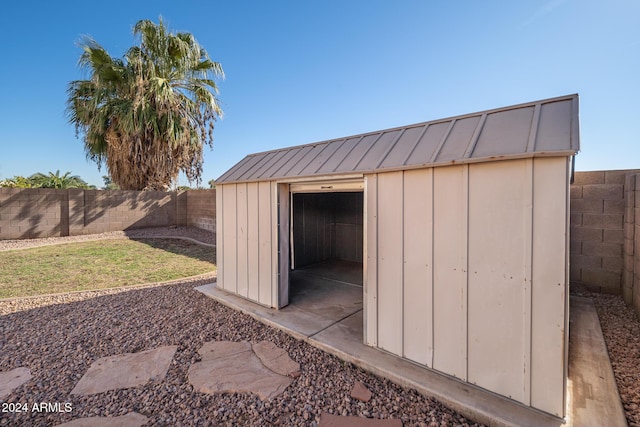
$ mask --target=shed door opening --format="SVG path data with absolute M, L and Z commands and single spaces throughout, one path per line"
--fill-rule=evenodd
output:
M 335 316 L 346 316 L 362 309 L 363 263 L 363 191 L 348 192 L 292 193 L 291 207 L 290 266 L 289 294 L 290 304 L 302 305 L 307 310 L 336 311 Z

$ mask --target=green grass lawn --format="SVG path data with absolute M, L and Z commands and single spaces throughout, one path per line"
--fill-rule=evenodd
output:
M 176 239 L 147 239 L 133 240 L 117 239 L 64 244 L 29 249 L 6 251 L 0 252 L 0 298 L 5 298 L 108 288 L 171 280 L 215 271 L 215 249 Z

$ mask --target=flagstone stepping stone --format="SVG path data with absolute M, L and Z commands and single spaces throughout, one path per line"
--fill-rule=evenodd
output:
M 79 381 L 70 394 L 89 395 L 111 390 L 129 388 L 145 384 L 150 380 L 160 380 L 165 377 L 177 348 L 177 345 L 161 347 L 136 353 L 129 353 L 101 358 L 94 361 L 87 372 Z
M 145 416 L 135 412 L 132 412 L 122 416 L 112 417 L 92 417 L 76 419 L 66 423 L 60 424 L 56 427 L 140 427 L 147 423 L 150 420 Z
M 20 367 L 14 369 L 10 371 L 0 372 L 0 399 L 1 399 L 9 395 L 12 391 L 28 381 L 33 377 L 29 369 L 25 367 Z
M 198 352 L 201 356 L 201 361 L 191 365 L 188 372 L 188 379 L 196 391 L 209 394 L 243 392 L 255 393 L 263 400 L 272 398 L 283 392 L 291 383 L 293 379 L 271 369 L 263 363 L 254 350 L 251 344 L 247 342 L 206 342 Z M 278 363 L 278 370 L 284 371 Z M 270 360 L 274 358 L 264 356 Z
M 253 344 L 252 348 L 258 357 L 267 368 L 281 375 L 289 376 L 296 379 L 300 374 L 300 365 L 291 359 L 286 351 L 278 347 L 270 341 L 262 341 L 256 344 Z
M 372 419 L 354 416 L 339 416 L 326 413 L 322 413 L 318 427 L 402 427 L 404 423 L 399 419 Z

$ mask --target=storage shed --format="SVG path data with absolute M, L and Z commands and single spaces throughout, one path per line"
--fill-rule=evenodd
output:
M 217 287 L 277 310 L 289 304 L 290 274 L 300 267 L 323 266 L 332 260 L 342 260 L 361 277 L 365 344 L 558 417 L 564 417 L 567 370 L 569 190 L 574 155 L 579 151 L 578 95 L 572 95 L 293 147 L 248 155 L 217 180 Z

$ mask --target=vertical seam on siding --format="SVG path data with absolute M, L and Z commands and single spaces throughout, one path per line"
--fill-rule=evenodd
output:
M 261 273 L 261 253 L 260 248 L 261 244 L 260 233 L 260 217 L 261 219 L 260 210 L 260 183 L 256 183 L 256 192 L 257 198 L 256 202 L 257 218 L 257 222 L 256 226 L 257 230 L 257 280 L 256 286 L 257 286 L 256 294 L 258 303 L 261 300 L 260 295 L 261 295 L 260 291 Z
M 569 341 L 569 300 L 570 296 L 569 293 L 570 273 L 569 268 L 570 256 L 569 252 L 570 244 L 570 188 L 569 179 L 570 169 L 568 157 L 565 163 L 565 174 L 564 193 L 565 197 L 564 212 L 565 245 L 564 249 L 565 257 L 564 268 L 565 272 L 564 279 L 564 287 L 565 303 L 564 307 L 565 315 L 565 319 L 563 327 L 564 332 L 563 355 L 564 362 L 563 365 L 563 390 L 562 415 L 566 415 L 567 386 L 569 355 L 568 349 Z M 575 101 L 577 104 L 577 97 Z
M 525 160 L 525 166 L 527 190 L 527 199 L 524 201 L 529 204 L 525 212 L 526 228 L 525 244 L 528 246 L 525 249 L 525 279 L 527 287 L 525 289 L 524 301 L 525 307 L 529 312 L 524 325 L 525 331 L 529 336 L 529 340 L 523 340 L 524 344 L 528 346 L 523 352 L 525 365 L 528 370 L 524 376 L 524 400 L 531 406 L 532 362 L 532 342 L 533 336 L 532 332 L 533 318 L 533 291 L 532 287 L 533 279 L 533 253 L 534 219 L 534 158 Z
M 271 240 L 270 249 L 270 261 L 269 284 L 269 303 L 272 307 L 274 304 L 273 292 L 274 282 L 274 258 L 274 250 L 279 250 L 276 246 L 278 241 L 274 242 L 274 220 L 273 216 L 274 208 L 277 209 L 277 202 L 274 198 L 274 191 L 273 187 L 277 185 L 269 181 L 269 222 L 270 242 Z M 276 283 L 277 281 L 277 275 L 276 277 Z
M 249 212 L 249 196 L 248 194 L 249 186 L 248 182 L 245 186 L 245 205 L 246 213 L 245 211 L 246 225 L 246 253 L 244 254 L 246 261 L 246 270 L 245 274 L 246 280 L 246 296 L 249 300 L 250 292 L 250 286 L 249 263 L 249 253 L 250 249 L 249 240 L 250 229 Z
M 469 197 L 470 191 L 469 187 L 470 179 L 470 164 L 465 164 L 463 171 L 464 177 L 463 184 L 464 206 L 465 218 L 464 216 L 466 234 L 464 239 L 465 249 L 464 271 L 465 275 L 464 279 L 465 305 L 463 312 L 465 316 L 465 364 L 464 381 L 469 382 L 469 273 L 469 226 L 470 206 Z
M 375 182 L 376 180 L 375 191 L 376 195 L 375 202 L 375 210 L 376 214 L 375 229 L 376 230 L 375 235 L 376 259 L 375 278 L 376 276 L 375 285 L 375 298 L 376 308 L 375 319 L 376 325 L 375 329 L 376 333 L 376 347 L 380 348 L 379 339 L 379 264 L 378 260 L 379 256 L 379 189 L 378 174 L 375 174 Z
M 435 267 L 434 263 L 435 259 L 435 240 L 434 236 L 435 230 L 435 186 L 435 177 L 434 168 L 430 168 L 431 178 L 431 262 L 431 317 L 431 355 L 430 368 L 434 368 L 435 340 Z
M 401 170 L 401 185 L 402 189 L 401 194 L 401 235 L 402 239 L 401 252 L 401 321 L 401 351 L 402 357 L 405 357 L 405 314 L 406 310 L 405 301 L 405 240 L 404 232 L 405 228 L 405 172 Z
M 238 184 L 234 184 L 234 190 L 235 194 L 234 198 L 235 206 L 234 212 L 235 218 L 235 255 L 234 259 L 235 275 L 235 284 L 234 282 L 235 290 L 234 294 L 238 295 Z
M 220 195 L 221 207 L 223 209 L 219 209 L 216 202 L 216 219 L 219 211 L 220 215 L 220 230 L 216 230 L 216 236 L 220 235 L 220 244 L 216 248 L 216 261 L 218 269 L 218 274 L 217 279 L 219 279 L 223 289 L 224 289 L 224 255 L 223 253 L 225 245 L 224 240 L 224 216 L 223 212 L 224 202 L 224 186 L 219 187 L 221 191 Z M 220 266 L 222 268 L 220 271 Z M 217 188 L 216 193 L 217 195 Z

